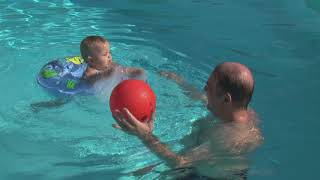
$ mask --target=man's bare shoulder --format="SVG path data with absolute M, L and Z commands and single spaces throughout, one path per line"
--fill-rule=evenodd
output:
M 199 129 L 201 130 L 211 128 L 213 127 L 214 123 L 213 117 L 211 115 L 207 115 L 193 122 L 192 127 L 194 129 Z
M 191 130 L 190 134 L 186 135 L 185 137 L 180 140 L 180 144 L 181 143 L 187 147 L 190 148 L 190 147 L 194 147 L 199 145 L 205 141 L 207 141 L 209 136 L 208 137 L 207 133 L 210 133 L 212 127 L 213 129 L 213 121 L 210 116 L 206 116 L 197 120 L 192 123 Z
M 211 137 L 212 145 L 213 143 L 216 147 L 218 142 L 219 143 L 219 147 L 223 148 L 226 152 L 238 154 L 247 153 L 253 151 L 259 147 L 263 141 L 263 137 L 261 132 L 258 126 L 255 124 L 227 123 L 222 125 L 221 125 L 216 128 L 213 133 Z

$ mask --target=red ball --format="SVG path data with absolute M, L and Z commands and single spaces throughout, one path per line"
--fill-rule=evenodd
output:
M 110 107 L 112 114 L 116 110 L 122 110 L 123 108 L 127 108 L 139 121 L 143 122 L 147 120 L 151 120 L 151 119 L 156 107 L 156 97 L 153 91 L 149 85 L 141 80 L 137 80 L 131 79 L 129 80 L 125 80 L 118 84 L 113 90 L 111 94 L 109 102 Z

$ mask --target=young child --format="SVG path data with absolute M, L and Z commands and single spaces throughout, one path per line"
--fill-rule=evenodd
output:
M 135 77 L 144 74 L 144 72 L 142 69 L 126 67 L 123 67 L 113 62 L 109 44 L 107 40 L 100 36 L 89 36 L 82 40 L 80 47 L 81 55 L 84 60 L 88 65 L 86 70 L 84 73 L 82 78 L 89 81 L 93 83 L 100 79 L 108 78 L 114 75 L 117 70 L 121 72 L 121 74 L 126 75 L 129 77 Z
M 145 80 L 145 74 L 144 70 L 137 68 L 128 67 L 124 67 L 120 65 L 113 62 L 108 41 L 100 36 L 89 36 L 82 40 L 80 45 L 80 49 L 81 55 L 83 59 L 86 64 L 86 68 L 82 75 L 81 80 L 86 82 L 97 92 L 106 94 L 111 93 L 112 88 L 120 82 L 125 79 L 136 78 Z M 43 108 L 52 108 L 61 106 L 70 100 L 70 98 L 59 98 L 54 100 L 34 103 L 30 105 L 34 111 L 38 111 Z

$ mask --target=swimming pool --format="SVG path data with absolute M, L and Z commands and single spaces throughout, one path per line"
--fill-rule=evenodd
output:
M 60 108 L 47 110 L 36 113 L 29 108 L 31 103 L 52 98 L 37 85 L 35 79 L 38 71 L 44 63 L 53 58 L 79 54 L 79 43 L 85 36 L 93 34 L 103 35 L 110 40 L 113 58 L 121 64 L 144 67 L 148 72 L 150 83 L 158 96 L 158 103 L 155 133 L 176 150 L 181 148 L 177 141 L 189 132 L 191 122 L 208 113 L 202 105 L 191 100 L 173 83 L 157 75 L 156 70 L 163 69 L 174 71 L 182 75 L 200 89 L 204 84 L 212 68 L 216 64 L 225 60 L 238 61 L 252 67 L 256 81 L 256 87 L 252 105 L 261 116 L 265 142 L 254 156 L 248 179 L 312 179 L 316 176 L 318 160 L 317 155 L 320 149 L 317 138 L 319 123 L 316 115 L 318 111 L 320 98 L 317 92 L 320 87 L 320 57 L 317 51 L 320 47 L 320 8 L 314 0 L 298 1 L 281 0 L 275 1 L 246 0 L 241 2 L 234 0 L 217 1 L 181 0 L 172 1 L 162 0 L 112 0 L 107 2 L 83 0 L 72 1 L 60 0 L 47 1 L 37 0 L 0 0 L 0 80 L 1 84 L 0 129 L 0 179 L 135 179 L 125 174 L 131 171 L 160 161 L 136 139 L 113 129 L 110 125 L 114 122 L 109 111 L 106 97 L 80 97 Z M 157 178 L 159 174 L 155 171 L 140 177 L 144 179 Z M 158 171 L 166 168 L 159 166 Z

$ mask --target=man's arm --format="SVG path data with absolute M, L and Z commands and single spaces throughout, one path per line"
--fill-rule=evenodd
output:
M 171 167 L 180 167 L 185 166 L 190 162 L 187 157 L 186 157 L 179 155 L 172 151 L 171 150 L 168 146 L 160 141 L 156 136 L 152 134 L 148 134 L 148 135 L 141 137 L 139 137 L 145 145 L 161 159 L 163 159 L 166 163 L 168 165 Z
M 153 119 L 144 123 L 139 121 L 130 113 L 128 109 L 124 108 L 121 112 L 119 111 L 115 111 L 113 115 L 116 120 L 118 123 L 116 126 L 115 124 L 112 126 L 123 131 L 129 134 L 135 135 L 136 136 L 153 152 L 160 158 L 164 160 L 168 166 L 173 167 L 177 167 L 186 166 L 189 162 L 188 158 L 177 154 L 170 150 L 168 146 L 161 142 L 157 137 L 152 134 L 153 123 Z
M 185 94 L 191 98 L 192 99 L 196 100 L 200 100 L 205 103 L 207 102 L 207 97 L 205 93 L 201 91 L 200 92 L 197 88 L 190 84 L 181 77 L 176 74 L 172 72 L 164 71 L 160 71 L 160 75 L 169 79 L 175 82 L 184 90 Z

